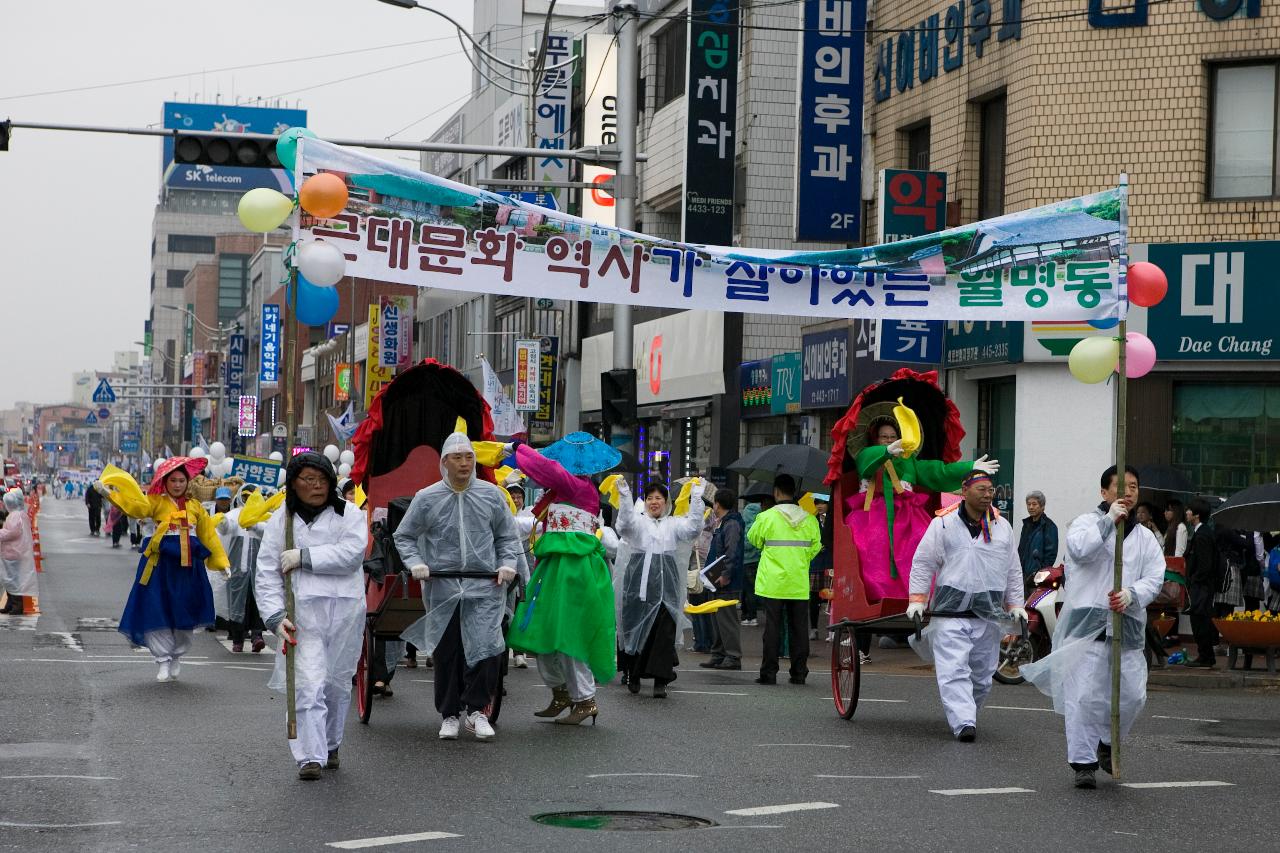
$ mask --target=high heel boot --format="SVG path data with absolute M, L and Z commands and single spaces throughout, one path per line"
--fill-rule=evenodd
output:
M 565 725 L 579 725 L 589 717 L 595 725 L 598 714 L 598 707 L 594 698 L 573 703 L 571 711 L 566 717 L 556 719 L 554 723 Z
M 539 711 L 534 711 L 534 716 L 542 718 L 551 718 L 558 717 L 562 711 L 571 706 L 571 701 L 567 689 L 561 687 L 559 688 L 553 688 L 553 693 L 550 704 L 544 709 Z

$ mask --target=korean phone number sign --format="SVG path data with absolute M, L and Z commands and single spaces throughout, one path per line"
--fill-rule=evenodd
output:
M 687 111 L 683 221 L 683 236 L 686 241 L 726 246 L 732 242 L 735 170 L 738 43 L 738 0 L 692 0 L 689 5 L 686 104 Z
M 802 5 L 803 37 L 799 59 L 800 72 L 797 127 L 796 240 L 860 242 L 864 34 L 867 0 L 807 0 Z

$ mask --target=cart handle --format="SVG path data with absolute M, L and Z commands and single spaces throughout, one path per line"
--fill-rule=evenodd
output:
M 497 571 L 461 571 L 459 572 L 448 572 L 430 573 L 427 580 L 446 579 L 454 578 L 463 579 L 484 579 L 493 580 L 498 577 Z

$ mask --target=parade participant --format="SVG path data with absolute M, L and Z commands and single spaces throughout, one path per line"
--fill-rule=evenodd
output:
M 991 506 L 996 488 L 987 470 L 975 469 L 963 480 L 963 501 L 940 512 L 929 524 L 916 550 L 910 573 L 910 601 L 906 615 L 913 618 L 923 614 L 932 589 L 932 610 L 942 613 L 969 613 L 973 616 L 934 616 L 921 634 L 921 642 L 911 641 L 921 657 L 935 663 L 936 679 L 950 729 L 958 741 L 973 742 L 976 738 L 976 716 L 990 691 L 999 656 L 1001 637 L 1010 630 L 1008 618 L 1025 621 L 1022 574 L 1011 525 Z
M 337 769 L 352 685 L 363 643 L 366 611 L 362 566 L 368 538 L 365 516 L 338 496 L 336 473 L 324 455 L 308 451 L 293 457 L 286 468 L 285 512 L 277 511 L 267 523 L 258 552 L 255 578 L 258 606 L 267 628 L 278 635 L 284 655 L 278 656 L 269 687 L 283 691 L 286 681 L 286 655 L 294 655 L 297 738 L 288 742 L 301 780 L 319 780 L 322 768 Z M 286 614 L 285 576 L 290 574 L 295 608 L 291 619 Z
M 340 481 L 338 491 L 343 500 L 351 503 L 355 503 L 355 494 L 356 484 L 352 478 L 344 478 Z
M 521 549 L 513 518 L 501 488 L 476 478 L 476 455 L 471 441 L 464 432 L 454 432 L 444 441 L 440 455 L 441 480 L 417 492 L 392 537 L 402 559 L 422 585 L 427 614 L 403 632 L 401 637 L 434 658 L 434 703 L 443 720 L 439 734 L 440 739 L 456 739 L 465 713 L 465 727 L 479 740 L 489 740 L 496 736 L 485 711 L 498 687 L 498 677 L 506 647 L 502 632 L 507 586 L 516 578 Z M 451 573 L 495 572 L 496 579 L 449 577 Z
M 3 613 L 17 615 L 23 614 L 24 598 L 38 596 L 38 587 L 31 529 L 25 499 L 20 489 L 14 488 L 3 495 L 3 505 L 8 514 L 0 531 L 0 558 L 4 568 L 2 588 L 9 593 Z
M 639 512 L 625 479 L 618 483 L 620 502 L 617 528 L 621 541 L 618 563 L 623 566 L 619 636 L 621 649 L 617 666 L 625 672 L 630 693 L 639 693 L 642 678 L 654 678 L 653 697 L 667 697 L 667 685 L 676 679 L 678 639 L 690 624 L 684 612 L 687 583 L 686 573 L 676 553 L 679 543 L 691 543 L 701 532 L 703 520 L 703 481 L 696 479 L 692 482 L 688 513 L 683 517 L 668 516 L 669 493 L 665 485 L 656 481 L 649 483 L 644 492 L 643 512 Z
M 607 683 L 615 673 L 615 616 L 613 587 L 599 531 L 600 494 L 589 476 L 612 468 L 622 459 L 617 450 L 585 433 L 574 432 L 539 453 L 521 442 L 513 445 L 517 463 L 523 473 L 548 491 L 538 505 L 546 507 L 540 526 L 543 532 L 532 549 L 537 562 L 528 586 L 527 599 L 517 607 L 508 641 L 514 650 L 538 655 L 539 673 L 553 694 L 548 706 L 534 714 L 560 724 L 577 725 L 589 717 L 594 724 L 598 716 L 596 682 Z M 568 708 L 569 715 L 558 718 Z
M 228 598 L 227 584 L 229 572 L 208 570 L 207 572 L 213 596 L 215 615 L 215 629 L 220 630 L 229 630 Z M 218 486 L 212 502 L 201 504 L 213 520 L 219 532 L 219 539 L 226 551 L 230 543 L 230 536 L 223 533 L 222 522 L 231 508 L 233 496 L 232 490 L 228 487 Z
M 1144 656 L 1146 609 L 1162 588 L 1165 566 L 1163 547 L 1158 537 L 1142 525 L 1126 526 L 1121 589 L 1114 589 L 1116 533 L 1136 502 L 1139 489 L 1138 470 L 1126 465 L 1124 497 L 1119 497 L 1117 469 L 1111 465 L 1100 478 L 1102 501 L 1097 508 L 1073 520 L 1067 535 L 1065 599 L 1052 640 L 1052 653 L 1042 660 L 1021 667 L 1021 674 L 1054 700 L 1055 711 L 1064 716 L 1068 758 L 1077 788 L 1096 788 L 1095 771 L 1099 766 L 1108 774 L 1112 773 L 1110 716 L 1112 675 L 1111 662 L 1112 612 L 1123 613 L 1121 640 L 1120 735 L 1124 739 L 1145 703 L 1147 672 Z
M 216 534 L 215 524 L 198 501 L 187 496 L 190 479 L 204 470 L 208 459 L 177 456 L 160 462 L 146 495 L 129 474 L 109 464 L 93 488 L 131 517 L 152 519 L 156 530 L 143 547 L 135 580 L 117 630 L 137 645 L 146 645 L 158 666 L 156 681 L 176 680 L 180 673 L 180 658 L 190 649 L 193 629 L 213 624 L 215 616 L 212 592 L 205 569 L 224 571 L 228 566 L 227 557 Z
M 250 637 L 252 651 L 259 654 L 265 646 L 262 633 L 265 626 L 261 618 L 255 597 L 253 580 L 262 538 L 271 514 L 284 502 L 285 492 L 280 492 L 268 502 L 254 484 L 244 484 L 236 495 L 233 508 L 219 521 L 218 530 L 230 563 L 226 585 L 228 631 L 233 653 L 243 653 L 246 634 Z

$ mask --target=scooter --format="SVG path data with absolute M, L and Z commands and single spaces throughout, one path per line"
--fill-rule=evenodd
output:
M 1022 636 L 1008 635 L 1002 641 L 999 663 L 993 677 L 1002 684 L 1022 684 L 1025 680 L 1020 671 L 1022 666 L 1043 658 L 1049 654 L 1052 648 L 1052 638 L 1061 606 L 1059 592 L 1064 576 L 1064 565 L 1039 570 L 1032 578 L 1034 586 L 1026 601 L 1025 608 L 1028 614 L 1028 623 Z

